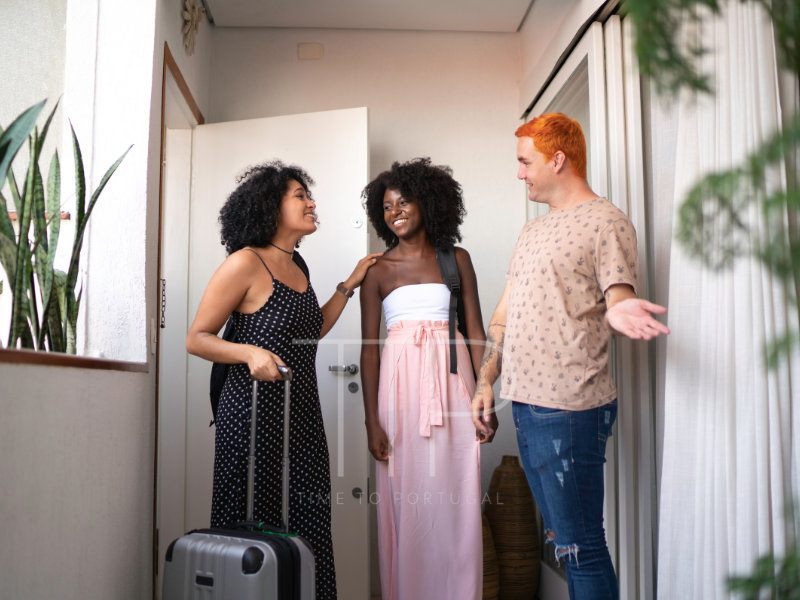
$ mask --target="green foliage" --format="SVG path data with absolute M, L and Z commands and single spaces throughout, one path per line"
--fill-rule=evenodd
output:
M 622 0 L 622 9 L 633 24 L 636 34 L 635 47 L 641 71 L 653 79 L 660 91 L 675 92 L 683 86 L 702 92 L 711 92 L 711 86 L 707 74 L 698 73 L 694 65 L 695 59 L 707 51 L 699 41 L 688 41 L 683 48 L 680 42 L 684 24 L 697 24 L 705 14 L 719 14 L 721 3 L 716 0 Z
M 631 18 L 636 34 L 635 48 L 641 72 L 652 78 L 661 92 L 676 92 L 682 87 L 705 93 L 712 92 L 712 84 L 707 73 L 699 73 L 695 67 L 696 59 L 706 53 L 707 49 L 698 37 L 682 39 L 686 26 L 696 25 L 709 16 L 718 15 L 725 4 L 724 0 L 622 0 L 621 7 L 627 18 Z M 800 72 L 800 56 L 798 52 L 800 36 L 800 4 L 795 0 L 748 0 L 760 4 L 767 12 L 773 21 L 783 67 L 795 73 Z
M 77 292 L 81 250 L 87 223 L 102 191 L 130 148 L 106 172 L 87 205 L 85 200 L 86 190 L 82 156 L 74 129 L 72 135 L 76 174 L 76 212 L 75 233 L 67 274 L 54 268 L 60 233 L 60 196 L 61 178 L 60 163 L 57 151 L 51 160 L 46 184 L 39 168 L 41 150 L 58 104 L 53 108 L 40 133 L 34 125 L 44 105 L 44 101 L 22 113 L 4 132 L 0 127 L 0 182 L 7 180 L 13 205 L 16 210 L 20 234 L 16 235 L 9 217 L 7 200 L 0 193 L 0 262 L 5 270 L 12 293 L 12 313 L 7 346 L 11 348 L 18 347 L 72 353 L 76 353 L 76 328 L 82 290 Z M 21 192 L 11 167 L 18 150 L 27 138 L 31 157 Z
M 771 17 L 774 27 L 777 42 L 780 50 L 779 55 L 782 67 L 794 73 L 800 73 L 800 4 L 795 0 L 759 0 Z
M 770 555 L 759 558 L 755 563 L 753 573 L 747 577 L 729 579 L 729 590 L 744 600 L 759 600 L 765 597 L 783 600 L 800 600 L 800 557 L 796 544 L 784 558 L 777 559 Z
M 677 238 L 691 254 L 697 256 L 714 269 L 730 268 L 736 258 L 753 255 L 759 258 L 775 274 L 784 281 L 800 280 L 800 242 L 787 228 L 789 214 L 800 210 L 800 191 L 795 186 L 769 193 L 765 181 L 770 170 L 777 170 L 787 154 L 800 143 L 800 116 L 748 157 L 743 164 L 725 172 L 708 174 L 693 186 L 680 208 Z M 760 208 L 756 200 L 761 197 Z
M 19 149 L 28 137 L 46 101 L 42 101 L 27 110 L 15 120 L 9 128 L 5 131 L 0 130 L 0 174 L 3 174 L 3 179 L 5 179 L 5 174 L 16 155 Z
M 797 542 L 800 525 L 793 516 L 794 510 L 793 506 L 789 506 L 787 510 L 786 519 L 788 523 L 793 523 L 794 527 L 785 553 L 782 557 L 777 558 L 770 554 L 762 556 L 755 561 L 752 574 L 742 577 L 732 577 L 728 579 L 728 588 L 734 597 L 743 600 L 760 600 L 768 598 L 772 600 L 800 600 L 800 549 Z

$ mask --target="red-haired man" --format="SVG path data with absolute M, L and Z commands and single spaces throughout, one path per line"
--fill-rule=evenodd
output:
M 637 245 L 635 229 L 624 213 L 592 191 L 586 179 L 586 144 L 580 124 L 562 114 L 547 113 L 517 129 L 518 178 L 526 181 L 531 201 L 548 204 L 550 212 L 525 224 L 510 261 L 505 290 L 489 325 L 487 344 L 472 405 L 476 434 L 481 443 L 491 442 L 496 430 L 492 384 L 502 373 L 501 400 L 511 401 L 521 460 L 531 489 L 543 516 L 548 542 L 554 545 L 557 560 L 565 560 L 571 600 L 617 600 L 619 592 L 603 529 L 603 470 L 606 443 L 617 413 L 616 388 L 608 367 L 611 332 L 647 340 L 670 331 L 650 314 L 664 314 L 666 309 L 637 298 Z

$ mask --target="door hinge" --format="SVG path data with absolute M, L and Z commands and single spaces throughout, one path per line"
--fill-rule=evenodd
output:
M 161 311 L 160 328 L 165 328 L 165 322 L 166 300 L 166 280 L 161 278 Z

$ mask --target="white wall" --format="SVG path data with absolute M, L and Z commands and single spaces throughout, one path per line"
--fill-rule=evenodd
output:
M 209 105 L 209 93 L 211 85 L 210 72 L 214 30 L 206 19 L 201 25 L 195 44 L 195 53 L 189 57 L 184 50 L 182 33 L 184 0 L 158 0 L 156 18 L 155 61 L 153 67 L 153 94 L 154 109 L 160 106 L 164 41 L 168 43 L 171 52 L 199 108 L 207 120 Z M 155 118 L 152 124 L 157 130 L 160 125 L 160 114 L 155 109 L 152 114 Z
M 396 161 L 429 155 L 435 163 L 450 165 L 463 188 L 468 213 L 463 228 L 463 246 L 470 252 L 478 277 L 484 323 L 488 322 L 503 290 L 508 261 L 525 218 L 525 192 L 516 178 L 515 131 L 518 126 L 519 50 L 517 34 L 492 34 L 305 29 L 252 29 L 216 28 L 212 62 L 211 119 L 215 122 L 366 106 L 370 109 L 370 170 L 373 177 Z M 494 444 L 483 446 L 482 481 L 486 489 L 492 472 L 503 454 L 518 454 L 515 433 L 508 406 L 501 414 L 502 428 Z M 325 44 L 325 58 L 318 61 L 298 61 L 297 43 L 316 42 Z
M 153 479 L 153 407 L 142 399 L 151 398 L 152 377 L 146 374 L 0 363 L 0 413 L 0 518 L 3 524 L 0 547 L 0 599 L 55 598 L 66 600 L 140 599 L 149 597 L 151 591 Z
M 156 316 L 159 162 L 163 47 L 166 40 L 202 111 L 207 111 L 212 30 L 207 24 L 202 25 L 194 57 L 186 57 L 182 46 L 180 0 L 147 0 L 132 7 L 114 0 L 69 0 L 64 115 L 73 121 L 83 150 L 90 192 L 106 170 L 131 142 L 136 144 L 105 191 L 94 214 L 83 263 L 89 274 L 82 309 L 81 347 L 88 354 L 149 363 L 150 374 L 0 364 L 0 510 L 4 528 L 0 538 L 0 598 L 138 599 L 150 597 L 152 589 L 153 499 L 155 432 L 155 363 L 147 348 L 149 316 Z M 63 198 L 68 199 L 66 210 L 74 211 L 71 145 L 65 132 L 62 148 Z M 34 27 L 29 15 L 22 15 L 13 27 Z
M 0 4 L 0 56 L 2 60 L 2 92 L 0 96 L 0 126 L 6 129 L 21 112 L 44 99 L 49 98 L 39 122 L 40 128 L 64 89 L 64 80 L 67 0 L 28 0 L 24 2 L 7 0 Z M 0 284 L 3 288 L 0 297 L 0 347 L 4 347 L 7 342 L 12 307 L 12 291 L 6 280 L 5 272 L 0 266 Z M 62 136 L 62 120 L 58 112 L 51 124 L 47 139 L 41 153 L 40 168 L 45 179 L 49 171 L 50 162 Z M 29 159 L 27 144 L 23 144 L 13 164 L 17 182 L 21 187 Z M 15 210 L 5 181 L 0 181 L 0 187 L 10 210 Z M 64 239 L 71 239 L 73 232 L 69 222 L 63 222 Z M 32 26 L 19 26 L 29 22 Z
M 0 126 L 7 128 L 16 117 L 24 110 L 46 98 L 50 100 L 44 110 L 47 115 L 64 89 L 64 59 L 66 40 L 66 18 L 67 0 L 4 0 L 0 9 L 0 54 L 3 58 L 3 92 L 0 96 Z M 57 147 L 61 136 L 61 119 L 54 119 L 42 152 L 46 159 L 43 163 L 43 175 L 46 176 L 50 158 Z M 20 150 L 19 164 L 27 164 L 27 145 Z M 24 174 L 24 168 L 15 170 L 21 186 L 20 173 Z M 28 27 L 21 27 L 20 23 L 29 23 Z
M 86 354 L 133 361 L 147 361 L 147 306 L 145 299 L 146 224 L 148 203 L 148 146 L 154 135 L 150 127 L 154 29 L 156 0 L 139 2 L 135 11 L 114 0 L 99 0 L 92 146 L 92 183 L 95 188 L 108 167 L 133 143 L 133 148 L 108 184 L 93 213 L 84 258 L 87 268 L 84 278 L 85 292 L 81 307 L 84 325 L 83 350 Z M 81 139 L 85 145 L 89 140 L 85 137 Z
M 202 112 L 207 109 L 212 28 L 205 22 L 201 27 L 194 56 L 188 57 L 183 50 L 181 0 L 150 0 L 137 4 L 136 10 L 114 0 L 69 0 L 68 20 L 65 116 L 72 119 L 84 153 L 89 191 L 95 188 L 105 172 L 130 144 L 135 145 L 111 180 L 96 207 L 84 247 L 83 264 L 85 289 L 79 325 L 79 353 L 123 360 L 149 361 L 149 324 L 156 311 L 156 292 L 161 93 L 164 47 L 166 40 Z M 62 155 L 71 156 L 69 141 L 65 137 Z M 73 189 L 67 172 L 65 194 Z M 96 67 L 92 66 L 91 55 L 97 55 Z
M 212 76 L 210 72 L 214 30 L 205 19 L 201 25 L 195 44 L 195 53 L 189 57 L 184 50 L 182 30 L 183 24 L 182 12 L 184 0 L 157 0 L 154 58 L 151 71 L 152 83 L 150 100 L 152 107 L 149 113 L 149 137 L 147 177 L 146 262 L 145 285 L 148 311 L 145 327 L 149 328 L 150 318 L 157 318 L 159 309 L 158 258 L 158 237 L 160 166 L 161 104 L 164 61 L 164 43 L 168 44 L 171 53 L 199 109 L 208 122 L 210 85 Z
M 535 0 L 532 7 L 519 32 L 521 56 L 521 79 L 518 112 L 520 116 L 525 112 L 538 93 L 543 87 L 558 61 L 582 26 L 608 0 Z
M 519 30 L 520 46 L 520 67 L 521 81 L 525 81 L 529 77 L 556 34 L 565 18 L 578 0 L 535 0 L 524 22 Z

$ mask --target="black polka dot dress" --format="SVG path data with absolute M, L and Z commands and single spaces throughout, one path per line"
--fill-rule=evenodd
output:
M 330 463 L 319 398 L 315 367 L 317 344 L 323 321 L 323 316 L 311 285 L 301 294 L 273 278 L 273 293 L 263 307 L 253 314 L 233 313 L 238 342 L 266 348 L 278 356 L 292 369 L 290 424 L 290 527 L 311 543 L 315 552 L 317 599 L 337 598 L 331 533 L 330 480 Z M 216 426 L 214 478 L 211 527 L 219 527 L 245 520 L 247 473 L 252 400 L 252 381 L 247 364 L 232 365 L 220 397 Z M 281 505 L 284 387 L 283 382 L 260 382 L 258 389 L 258 413 L 254 494 L 254 520 L 281 525 Z

